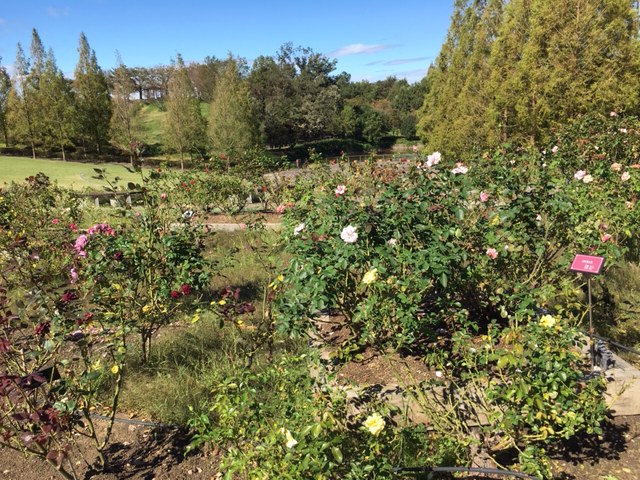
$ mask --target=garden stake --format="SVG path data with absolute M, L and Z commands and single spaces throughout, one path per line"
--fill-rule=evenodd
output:
M 599 274 L 604 263 L 604 257 L 577 254 L 574 258 L 570 267 L 570 271 L 582 273 L 587 277 L 588 299 L 589 332 L 591 364 L 592 368 L 595 366 L 595 354 L 594 333 L 592 313 L 591 279 L 593 275 Z

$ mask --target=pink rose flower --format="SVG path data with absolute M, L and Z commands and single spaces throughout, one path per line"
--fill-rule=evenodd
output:
M 497 250 L 494 248 L 488 248 L 486 252 L 486 255 L 490 258 L 494 260 L 497 258 L 498 254 Z
M 578 170 L 574 175 L 574 179 L 578 180 L 582 180 L 585 177 L 586 173 L 584 170 Z
M 424 164 L 429 168 L 437 164 L 441 161 L 441 156 L 440 152 L 437 151 L 427 156 L 427 162 Z
M 276 208 L 276 213 L 280 214 L 284 213 L 286 209 L 285 205 L 281 204 L 279 204 Z
M 551 150 L 553 154 L 557 153 L 559 149 L 560 148 L 556 145 L 554 145 L 554 146 Z
M 611 235 L 607 233 L 606 233 L 602 235 L 601 240 L 603 243 L 609 241 L 611 239 Z
M 629 180 L 630 178 L 630 173 L 627 171 L 621 175 L 621 181 L 625 182 Z
M 59 219 L 57 218 L 53 218 L 55 219 L 52 219 L 51 223 L 55 225 L 59 224 Z
M 622 164 L 618 163 L 613 163 L 610 167 L 612 171 L 619 172 L 622 168 Z
M 335 195 L 338 196 L 345 194 L 346 190 L 346 186 L 344 185 L 338 185 L 335 190 Z
M 456 174 L 466 174 L 468 171 L 468 167 L 464 166 L 465 165 L 461 162 L 457 162 L 455 168 L 451 170 L 451 173 Z
M 489 194 L 483 191 L 481 191 L 479 197 L 481 202 L 487 202 L 489 198 Z

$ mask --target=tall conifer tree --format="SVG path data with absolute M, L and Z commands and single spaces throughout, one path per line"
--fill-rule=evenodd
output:
M 57 67 L 53 51 L 50 49 L 47 53 L 44 68 L 40 80 L 40 91 L 42 120 L 45 145 L 49 146 L 56 145 L 60 148 L 63 161 L 66 161 L 66 147 L 71 144 L 71 140 L 73 133 L 73 106 L 74 100 L 70 82 L 64 76 L 61 70 Z
M 8 119 L 9 97 L 11 89 L 11 80 L 6 68 L 1 63 L 2 58 L 0 56 L 0 127 L 4 140 L 5 145 L 9 146 L 8 123 Z
M 107 144 L 109 140 L 109 128 L 112 111 L 111 99 L 106 76 L 98 64 L 95 53 L 90 47 L 85 35 L 81 32 L 78 49 L 79 56 L 74 73 L 73 87 L 76 101 L 76 133 L 86 152 L 87 143 L 100 155 L 102 146 Z

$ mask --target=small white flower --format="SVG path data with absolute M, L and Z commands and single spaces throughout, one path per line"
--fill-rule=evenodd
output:
M 582 180 L 585 183 L 589 183 L 593 182 L 594 179 L 592 175 L 587 174 L 587 175 L 584 176 Z
M 387 241 L 388 246 L 389 245 L 392 246 L 396 246 L 397 244 L 397 239 L 393 238 L 392 238 Z
M 290 449 L 291 448 L 292 448 L 298 444 L 298 441 L 294 438 L 289 430 L 284 428 L 280 428 L 280 432 L 284 435 L 285 435 L 287 441 L 286 443 L 286 447 Z
M 443 376 L 443 372 L 438 370 L 436 372 L 435 370 L 435 374 L 436 378 L 442 378 Z
M 301 232 L 305 230 L 306 226 L 304 223 L 300 223 L 299 225 L 294 228 L 293 233 L 296 236 L 300 234 Z
M 629 180 L 630 178 L 630 173 L 627 171 L 621 175 L 621 181 L 625 182 Z
M 555 146 L 551 149 L 552 153 L 555 153 L 553 154 L 557 153 L 558 149 L 559 151 L 559 147 L 557 145 L 553 145 Z

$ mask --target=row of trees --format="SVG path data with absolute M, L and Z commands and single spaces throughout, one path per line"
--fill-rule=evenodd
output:
M 447 38 L 435 63 L 429 70 L 425 81 L 427 92 L 419 119 L 419 132 L 430 148 L 458 154 L 505 142 L 527 145 L 544 143 L 563 125 L 581 115 L 592 112 L 606 113 L 613 111 L 638 115 L 640 111 L 640 45 L 638 37 L 638 6 L 635 0 L 456 0 Z
M 116 67 L 108 72 L 102 70 L 84 34 L 80 36 L 78 61 L 72 79 L 66 78 L 57 66 L 53 51 L 45 49 L 38 33 L 33 29 L 29 58 L 18 43 L 14 74 L 10 76 L 0 64 L 0 127 L 6 145 L 15 144 L 29 146 L 34 159 L 39 150 L 60 151 L 64 160 L 70 147 L 100 154 L 113 147 L 130 157 L 132 162 L 140 154 L 143 137 L 137 124 L 137 117 L 143 102 L 157 102 L 166 113 L 163 140 L 164 149 L 177 153 L 183 162 L 186 155 L 206 156 L 212 153 L 238 154 L 257 146 L 280 147 L 331 137 L 353 138 L 374 146 L 389 132 L 411 136 L 415 134 L 416 112 L 422 102 L 425 87 L 392 77 L 380 82 L 352 82 L 348 73 L 333 75 L 337 62 L 309 49 L 286 44 L 273 56 L 259 56 L 250 68 L 244 59 L 230 56 L 224 59 L 208 57 L 201 63 L 186 64 L 180 55 L 169 65 L 150 68 L 127 67 L 118 56 Z

